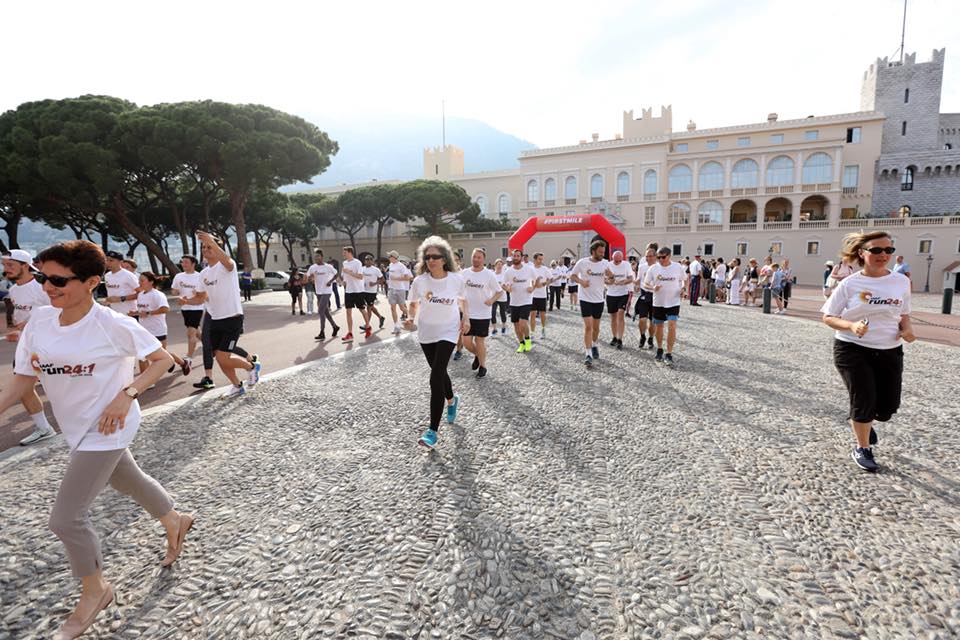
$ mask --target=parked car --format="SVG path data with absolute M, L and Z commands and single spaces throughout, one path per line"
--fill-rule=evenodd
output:
M 290 275 L 284 272 L 267 271 L 264 278 L 267 288 L 273 290 L 281 290 L 285 289 L 290 279 Z

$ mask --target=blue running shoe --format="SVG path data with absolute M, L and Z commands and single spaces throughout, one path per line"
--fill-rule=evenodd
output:
M 459 403 L 460 400 L 459 395 L 454 395 L 453 403 L 447 405 L 447 419 L 448 423 L 454 423 L 457 415 Z
M 427 429 L 421 437 L 418 442 L 419 445 L 432 449 L 436 444 L 438 437 L 437 431 L 431 429 Z
M 254 386 L 259 382 L 262 365 L 260 358 L 255 353 L 251 358 L 253 367 L 248 373 L 249 376 L 248 381 L 248 386 Z
M 595 361 L 600 359 L 600 355 L 598 347 L 595 345 L 591 347 L 592 357 Z

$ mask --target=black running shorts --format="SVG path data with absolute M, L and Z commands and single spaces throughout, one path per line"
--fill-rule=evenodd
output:
M 366 294 L 363 292 L 346 292 L 345 297 L 344 304 L 347 309 L 362 309 L 366 307 Z
M 531 309 L 533 312 L 540 311 L 547 312 L 547 298 L 541 298 L 533 297 Z
M 487 337 L 489 334 L 490 318 L 482 319 L 469 318 L 470 326 L 470 330 L 464 335 L 478 337 Z
M 635 314 L 640 317 L 646 317 L 651 320 L 653 308 L 652 299 L 653 294 L 649 291 L 642 290 L 636 295 Z
M 365 300 L 366 306 L 371 307 L 375 306 L 377 297 L 377 293 L 366 292 L 363 294 Z
M 580 299 L 579 303 L 582 317 L 592 317 L 598 320 L 602 315 L 604 306 L 603 302 L 587 302 Z
M 853 421 L 865 423 L 875 420 L 883 422 L 887 421 L 899 410 L 902 387 L 903 357 L 902 345 L 892 349 L 876 349 L 845 341 L 835 339 L 833 350 L 835 366 L 840 374 L 848 390 L 850 404 L 848 417 Z
M 680 312 L 680 306 L 664 307 L 654 306 L 652 315 L 654 323 L 661 324 L 667 321 L 675 321 L 679 318 Z
M 199 328 L 203 314 L 203 310 L 181 310 L 181 312 L 185 326 L 189 328 Z
M 608 313 L 613 314 L 626 309 L 629 296 L 627 293 L 623 295 L 615 296 L 608 295 L 606 298 L 607 302 L 607 309 Z
M 524 305 L 520 306 L 510 306 L 511 322 L 516 323 L 522 320 L 528 320 L 531 310 L 531 305 Z
M 219 351 L 232 352 L 237 343 L 240 336 L 243 332 L 243 314 L 231 317 L 217 320 L 211 319 L 209 341 L 212 351 Z

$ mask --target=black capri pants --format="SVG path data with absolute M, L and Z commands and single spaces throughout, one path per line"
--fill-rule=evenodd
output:
M 495 302 L 491 306 L 491 324 L 497 324 L 497 315 L 499 311 L 500 321 L 505 324 L 507 321 L 507 308 L 509 304 L 510 297 L 509 293 L 505 292 L 507 296 L 502 296 Z
M 849 418 L 859 423 L 869 423 L 873 421 L 886 422 L 896 413 L 900 405 L 902 386 L 903 356 L 902 345 L 892 349 L 875 349 L 846 341 L 834 339 L 834 363 L 844 382 L 849 393 L 850 403 Z
M 434 343 L 421 343 L 422 350 L 430 367 L 430 429 L 437 431 L 446 401 L 454 398 L 452 384 L 447 371 L 448 364 L 456 344 L 442 340 Z

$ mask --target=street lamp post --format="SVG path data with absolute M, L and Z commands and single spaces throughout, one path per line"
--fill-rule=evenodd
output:
M 928 254 L 926 261 L 927 261 L 927 269 L 926 280 L 924 288 L 924 293 L 929 293 L 930 289 L 930 275 L 932 263 L 934 259 L 933 254 Z

